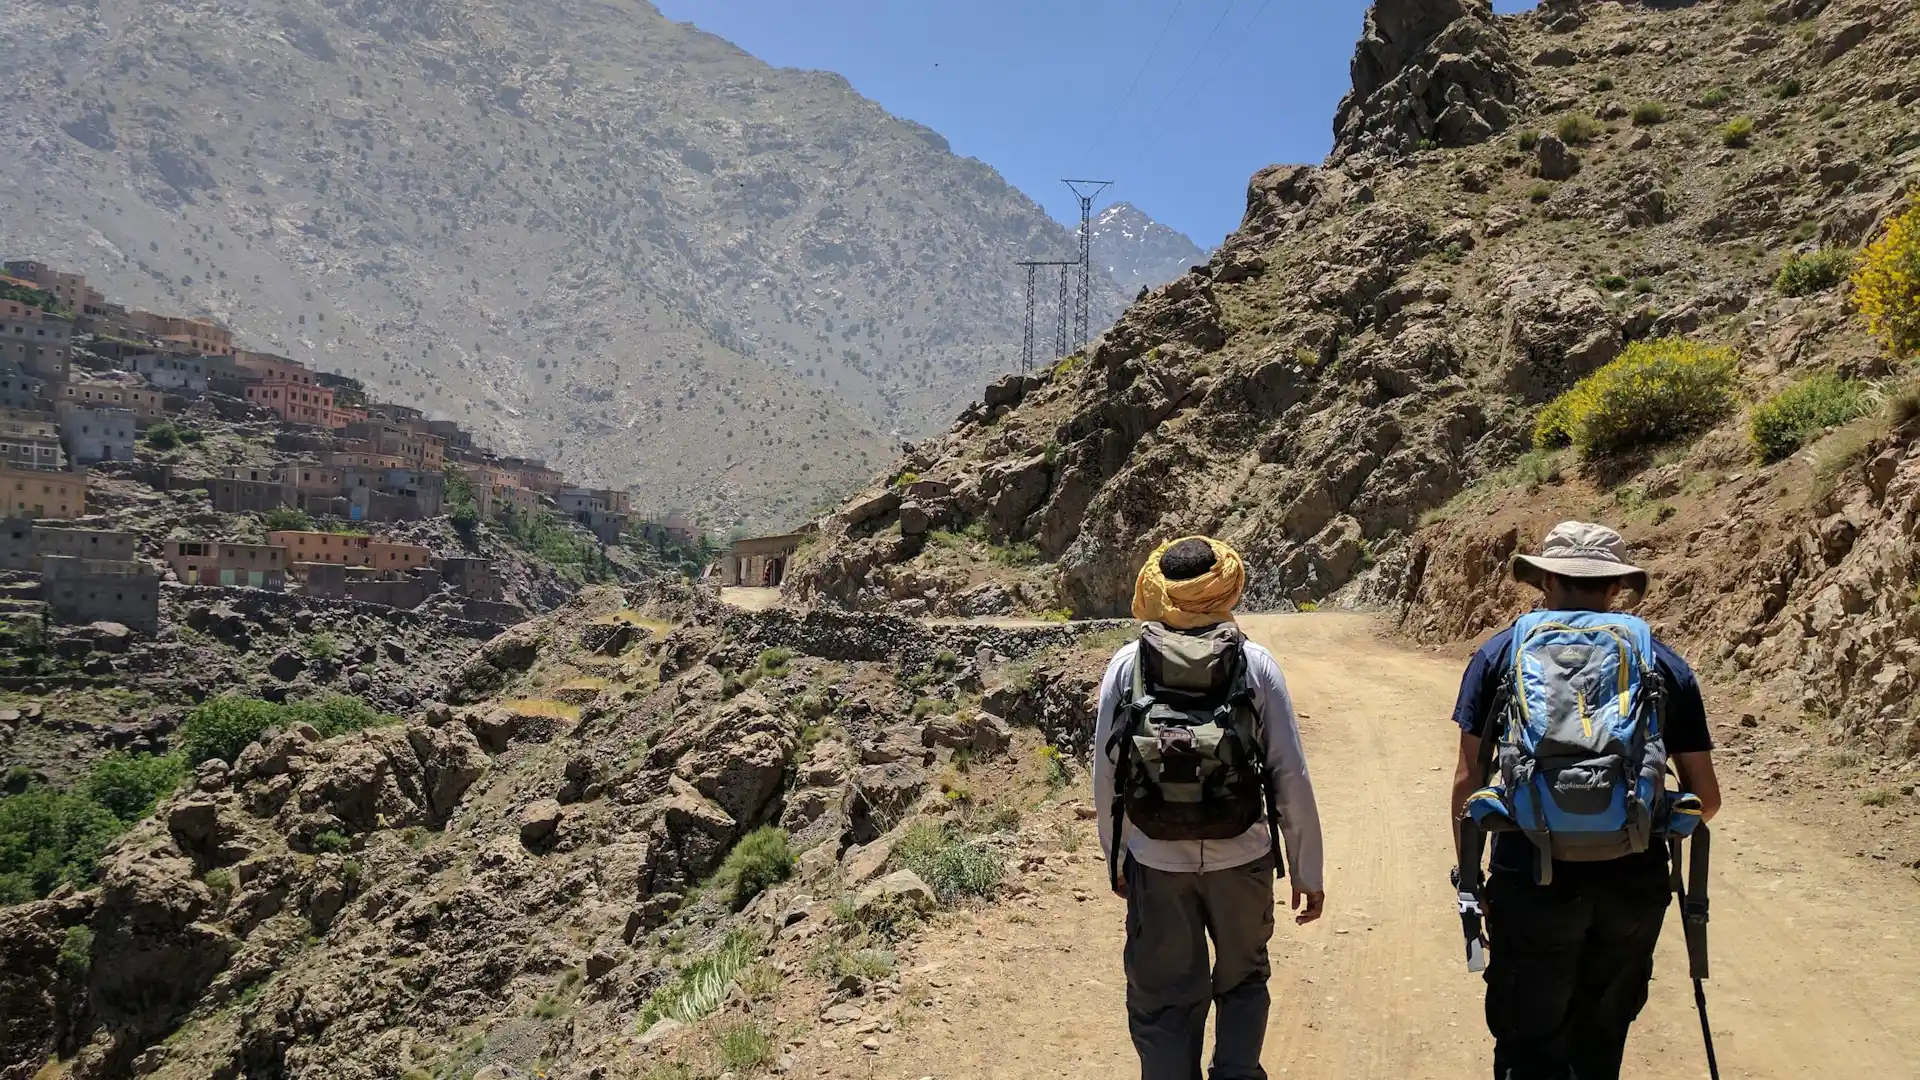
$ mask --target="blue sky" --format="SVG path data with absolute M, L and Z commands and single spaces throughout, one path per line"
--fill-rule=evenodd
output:
M 1348 64 L 1368 6 L 1366 0 L 654 0 L 666 15 L 720 35 L 774 65 L 836 71 L 884 108 L 941 132 L 959 153 L 984 160 L 1063 221 L 1077 220 L 1077 205 L 1059 180 L 1069 176 L 1116 180 L 1103 202 L 1126 200 L 1211 247 L 1239 223 L 1247 177 L 1270 163 L 1319 161 L 1331 142 L 1331 114 L 1349 85 Z M 1502 12 L 1532 8 L 1535 0 L 1495 0 Z

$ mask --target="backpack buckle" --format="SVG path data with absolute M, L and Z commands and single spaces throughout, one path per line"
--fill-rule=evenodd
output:
M 1164 727 L 1159 732 L 1159 747 L 1162 757 L 1185 757 L 1194 755 L 1194 736 L 1191 729 L 1182 727 Z

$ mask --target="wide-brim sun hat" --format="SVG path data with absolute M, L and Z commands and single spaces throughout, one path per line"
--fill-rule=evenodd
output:
M 1563 522 L 1552 529 L 1542 544 L 1539 555 L 1516 554 L 1511 562 L 1514 580 L 1543 588 L 1545 575 L 1554 574 L 1576 579 L 1603 580 L 1622 579 L 1627 588 L 1644 594 L 1650 578 L 1646 570 L 1627 562 L 1625 541 L 1618 532 L 1604 526 L 1582 522 Z

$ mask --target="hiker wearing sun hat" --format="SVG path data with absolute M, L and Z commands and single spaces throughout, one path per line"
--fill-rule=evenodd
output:
M 1537 553 L 1517 554 L 1510 565 L 1514 578 L 1541 591 L 1541 605 L 1479 647 L 1466 670 L 1453 718 L 1461 730 L 1451 815 L 1470 965 L 1485 964 L 1486 1020 L 1495 1040 L 1495 1080 L 1618 1080 L 1629 1027 L 1644 1006 L 1671 887 L 1669 842 L 1711 819 L 1720 804 L 1703 701 L 1692 669 L 1639 618 L 1612 610 L 1624 591 L 1646 593 L 1650 575 L 1630 561 L 1621 534 L 1602 525 L 1567 521 L 1553 528 Z M 1492 856 L 1482 889 L 1480 843 L 1492 836 Z M 1664 773 L 1671 761 L 1682 791 L 1667 792 Z M 1477 933 L 1483 907 L 1492 947 Z
M 1103 681 L 1095 731 L 1094 798 L 1113 891 L 1127 900 L 1125 966 L 1129 1024 L 1144 1080 L 1190 1080 L 1198 1075 L 1209 1006 L 1218 1003 L 1212 1080 L 1265 1080 L 1260 1061 L 1269 1004 L 1267 947 L 1274 928 L 1275 879 L 1290 867 L 1296 924 L 1312 923 L 1323 911 L 1321 838 L 1314 795 L 1286 683 L 1271 652 L 1245 639 L 1232 617 L 1247 577 L 1241 558 L 1229 545 L 1207 537 L 1190 537 L 1164 544 L 1147 558 L 1136 583 L 1133 611 L 1144 627 L 1141 637 L 1117 652 Z

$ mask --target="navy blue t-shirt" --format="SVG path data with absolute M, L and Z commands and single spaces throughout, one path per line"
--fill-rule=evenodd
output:
M 1656 674 L 1662 679 L 1665 695 L 1665 744 L 1669 756 L 1713 750 L 1713 745 L 1700 688 L 1694 672 L 1680 656 L 1655 637 L 1653 644 Z M 1490 716 L 1500 689 L 1510 670 L 1513 632 L 1511 626 L 1492 637 L 1474 653 L 1464 676 L 1452 719 L 1463 731 L 1486 739 Z M 1494 835 L 1490 869 L 1496 872 L 1524 872 L 1530 875 L 1536 858 L 1535 848 L 1527 838 L 1514 832 Z M 1664 863 L 1666 852 L 1656 844 L 1643 856 L 1630 856 Z M 1556 874 L 1560 868 L 1611 864 L 1569 864 L 1556 862 Z

